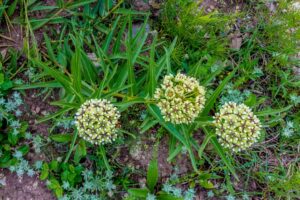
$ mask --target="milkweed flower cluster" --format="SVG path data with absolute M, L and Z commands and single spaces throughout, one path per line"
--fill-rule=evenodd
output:
M 216 127 L 216 134 L 220 137 L 218 137 L 220 142 L 223 146 L 236 152 L 246 149 L 250 146 L 257 141 L 260 135 L 261 125 L 259 119 L 253 113 L 250 108 L 243 104 L 237 104 L 233 102 L 229 102 L 224 104 L 220 110 L 218 114 L 215 115 L 214 119 L 215 119 L 214 123 Z
M 120 115 L 116 107 L 107 100 L 103 99 L 92 99 L 87 101 L 80 107 L 75 116 L 75 124 L 77 128 L 79 136 L 90 142 L 90 143 L 98 145 L 99 144 L 109 143 L 115 140 L 117 136 L 117 130 L 116 128 Z
M 175 124 L 190 123 L 197 117 L 204 107 L 205 101 L 205 94 L 206 92 L 204 87 L 199 85 L 198 81 L 195 78 L 186 76 L 186 75 L 179 73 L 174 77 L 173 75 L 169 75 L 165 76 L 160 88 L 156 89 L 154 97 L 156 101 L 158 101 L 157 105 L 160 109 L 163 115 L 165 120 L 171 122 Z

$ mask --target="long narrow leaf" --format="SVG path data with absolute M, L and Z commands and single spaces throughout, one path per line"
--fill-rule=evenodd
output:
M 82 65 L 81 62 L 81 58 L 80 45 L 78 41 L 76 41 L 75 53 L 73 55 L 71 61 L 71 73 L 72 77 L 73 87 L 77 92 L 77 93 L 81 93 L 81 69 Z
M 148 70 L 148 93 L 151 98 L 153 96 L 156 86 L 156 82 L 155 75 L 156 69 L 155 56 L 155 46 L 157 39 L 157 35 L 155 35 L 154 39 L 151 46 L 150 57 L 149 65 Z
M 45 42 L 47 49 L 48 54 L 50 58 L 52 61 L 56 61 L 56 59 L 53 48 L 52 47 L 50 40 L 46 33 L 44 33 Z
M 224 150 L 217 140 L 216 136 L 211 134 L 204 126 L 203 130 L 205 133 L 210 139 L 211 144 L 215 147 L 214 148 L 222 160 L 229 170 L 234 176 L 238 181 L 239 179 L 231 162 L 228 158 L 229 157 L 225 155 Z
M 13 89 L 18 90 L 34 89 L 39 88 L 58 88 L 63 87 L 62 84 L 61 84 L 56 81 L 49 81 L 49 82 L 33 83 L 29 85 L 19 85 L 14 87 Z
M 194 167 L 195 172 L 199 172 L 197 168 L 196 161 L 195 157 L 191 148 L 190 143 L 184 135 L 183 135 L 170 123 L 165 122 L 159 111 L 158 107 L 154 105 L 148 105 L 148 109 L 151 114 L 156 118 L 158 119 L 160 124 L 166 129 L 167 129 L 170 134 L 171 134 L 176 138 L 186 147 L 190 157 L 192 163 L 193 169 Z
M 72 84 L 69 78 L 61 72 L 52 68 L 47 66 L 47 65 L 40 61 L 36 59 L 32 62 L 37 66 L 41 67 L 47 74 L 59 82 L 65 89 L 71 93 L 72 93 L 72 88 L 71 90 Z
M 158 169 L 158 162 L 156 157 L 155 159 L 151 160 L 148 167 L 147 176 L 147 185 L 149 189 L 153 194 L 154 190 L 154 189 L 157 183 L 159 174 Z
M 275 109 L 273 109 L 261 111 L 254 113 L 258 116 L 261 116 L 274 115 L 284 112 L 285 112 L 292 108 L 294 106 L 290 105 L 283 108 Z
M 68 9 L 74 9 L 88 4 L 96 2 L 96 0 L 87 0 L 81 1 L 83 0 L 79 0 L 68 4 L 66 7 Z
M 69 111 L 70 110 L 72 109 L 70 108 L 64 108 L 58 111 L 53 114 L 49 115 L 38 120 L 38 123 L 41 123 L 57 117 Z
M 182 143 L 186 146 L 188 146 L 188 144 L 186 140 L 182 134 L 170 123 L 164 121 L 163 117 L 161 115 L 159 110 L 157 106 L 153 105 L 148 105 L 148 109 L 153 116 L 157 119 L 158 119 L 159 123 L 165 128 L 176 138 Z
M 121 111 L 126 110 L 129 106 L 140 103 L 145 103 L 145 99 L 143 98 L 134 98 L 120 102 L 114 104 L 119 107 L 120 107 L 120 109 Z
M 106 38 L 104 43 L 102 47 L 102 49 L 105 51 L 103 52 L 107 52 L 110 46 L 113 36 L 114 33 L 119 21 L 120 17 L 119 15 L 114 22 L 110 30 L 110 32 Z
M 208 115 L 210 111 L 213 107 L 217 99 L 223 90 L 226 85 L 231 79 L 235 74 L 238 69 L 238 67 L 236 67 L 222 82 L 217 88 L 207 101 L 206 105 L 203 111 L 202 112 L 201 116 L 206 116 Z

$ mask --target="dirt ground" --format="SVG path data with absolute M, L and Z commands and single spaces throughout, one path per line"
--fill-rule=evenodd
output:
M 15 173 L 11 173 L 7 170 L 0 169 L 0 179 L 5 183 L 4 185 L 0 184 L 0 200 L 49 200 L 56 199 L 50 190 L 48 190 L 44 182 L 40 181 L 38 176 L 30 177 L 26 175 L 19 179 Z M 44 101 L 42 96 L 36 96 L 40 92 L 37 90 L 30 90 L 25 92 L 25 95 L 23 95 L 24 104 L 20 108 L 24 114 L 21 119 L 29 122 L 29 129 L 32 134 L 35 135 L 39 134 L 44 136 L 48 136 L 49 123 L 42 123 L 38 124 L 36 120 L 49 113 L 55 112 L 56 108 L 49 105 L 49 102 L 53 101 L 53 97 L 48 98 Z M 31 152 L 27 155 L 32 164 L 35 160 L 45 159 L 45 155 L 41 154 L 42 155 Z
M 37 176 L 33 177 L 29 177 L 25 175 L 24 175 L 22 179 L 19 179 L 15 173 L 11 173 L 6 171 L 0 170 L 0 174 L 4 174 L 5 172 L 5 187 L 0 187 L 0 200 L 54 200 L 55 198 L 50 190 L 48 190 L 44 182 L 40 181 L 38 177 Z

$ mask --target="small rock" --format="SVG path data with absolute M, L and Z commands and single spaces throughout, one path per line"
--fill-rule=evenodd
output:
M 293 71 L 295 76 L 299 78 L 300 78 L 300 67 L 293 67 Z
M 133 3 L 135 9 L 139 11 L 146 11 L 150 10 L 150 8 L 149 4 L 145 2 L 142 0 L 135 0 Z
M 36 189 L 38 185 L 38 184 L 37 180 L 35 183 L 34 181 L 33 188 Z
M 2 58 L 5 58 L 7 53 L 7 48 L 6 48 L 2 50 L 1 49 L 0 55 L 1 53 Z
M 92 61 L 95 66 L 96 67 L 100 67 L 100 61 L 97 57 L 95 53 L 87 53 L 88 58 Z
M 242 44 L 242 38 L 240 33 L 239 32 L 235 32 L 237 33 L 232 34 L 229 36 L 231 40 L 230 48 L 237 50 L 239 50 Z
M 269 2 L 265 4 L 267 5 L 266 6 L 269 8 L 270 12 L 274 13 L 276 10 L 276 6 L 274 2 Z
M 138 180 L 140 187 L 143 187 L 141 188 L 145 187 L 146 183 L 146 178 L 142 178 Z
M 19 177 L 21 178 L 18 178 L 18 182 L 21 183 L 23 182 L 23 177 Z
M 37 106 L 35 109 L 35 112 L 38 113 L 40 112 L 40 107 Z
M 0 186 L 6 186 L 6 176 L 5 178 L 3 174 L 3 178 L 0 173 Z
M 205 33 L 204 38 L 209 39 L 210 37 L 208 33 Z

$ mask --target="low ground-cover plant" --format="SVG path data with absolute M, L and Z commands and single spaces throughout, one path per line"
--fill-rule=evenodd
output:
M 0 168 L 8 168 L 11 166 L 18 165 L 23 156 L 27 154 L 29 150 L 29 146 L 26 144 L 19 144 L 21 140 L 28 138 L 29 133 L 26 131 L 28 126 L 27 122 L 20 121 L 17 117 L 21 117 L 22 113 L 19 106 L 23 104 L 22 96 L 18 92 L 10 93 L 13 86 L 13 82 L 7 78 L 7 74 L 1 71 L 0 76 L 1 77 L 0 84 L 1 97 L 0 98 L 0 109 L 1 113 L 0 118 L 1 131 L 0 136 Z

